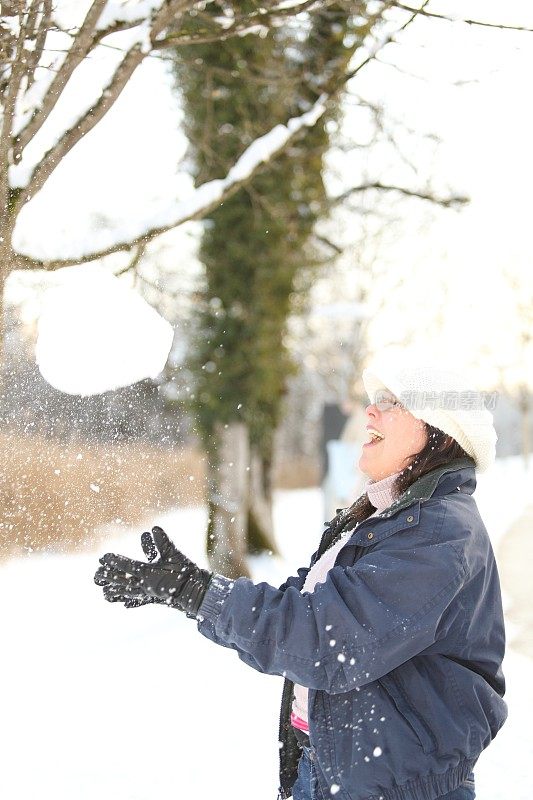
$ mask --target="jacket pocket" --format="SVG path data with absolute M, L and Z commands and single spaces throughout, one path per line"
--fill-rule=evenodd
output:
M 422 719 L 408 701 L 399 681 L 391 672 L 379 678 L 379 682 L 393 703 L 399 713 L 410 727 L 418 740 L 425 754 L 433 753 L 436 748 L 436 741 L 428 726 Z

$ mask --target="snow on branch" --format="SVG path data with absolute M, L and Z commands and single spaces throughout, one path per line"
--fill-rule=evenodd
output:
M 143 229 L 123 240 L 118 240 L 92 252 L 78 253 L 59 259 L 42 261 L 28 254 L 16 253 L 14 265 L 16 269 L 39 269 L 53 270 L 74 264 L 86 263 L 114 253 L 131 249 L 135 245 L 148 242 L 160 235 L 186 222 L 201 218 L 219 205 L 236 191 L 260 169 L 262 165 L 270 161 L 307 128 L 314 126 L 326 109 L 326 95 L 322 95 L 309 110 L 297 117 L 289 119 L 287 124 L 279 124 L 250 144 L 224 178 L 209 181 L 196 188 L 190 195 L 166 212 L 146 221 Z
M 107 0 L 104 10 L 98 20 L 97 29 L 104 29 L 109 28 L 118 23 L 132 23 L 136 25 L 145 20 L 150 19 L 154 12 L 159 11 L 163 0 Z
M 0 139 L 0 161 L 11 165 L 4 176 L 0 174 L 0 200 L 9 212 L 5 222 L 4 243 L 10 241 L 9 259 L 15 269 L 55 269 L 63 266 L 84 263 L 149 242 L 156 237 L 188 221 L 202 218 L 236 191 L 258 171 L 262 164 L 276 157 L 292 139 L 316 122 L 349 81 L 389 43 L 414 20 L 418 12 L 412 13 L 409 20 L 370 47 L 361 48 L 364 59 L 348 72 L 342 71 L 328 82 L 327 90 L 306 113 L 274 128 L 251 144 L 224 178 L 209 182 L 199 187 L 185 200 L 174 205 L 165 213 L 143 220 L 141 230 L 132 224 L 130 230 L 121 229 L 109 234 L 109 239 L 88 252 L 85 243 L 79 243 L 78 251 L 53 259 L 13 251 L 12 236 L 18 216 L 23 207 L 45 184 L 56 168 L 85 135 L 94 128 L 114 104 L 149 49 L 157 49 L 171 33 L 179 33 L 183 18 L 190 12 L 202 17 L 207 0 L 136 0 L 93 0 L 80 25 L 64 31 L 58 23 L 57 31 L 71 39 L 71 45 L 50 84 L 42 102 L 14 138 L 10 126 L 4 126 Z M 40 159 L 32 164 L 21 158 L 26 145 L 39 130 L 53 108 L 75 69 L 106 36 L 125 30 L 132 30 L 128 48 L 118 47 L 124 53 L 106 86 L 95 101 L 68 128 L 63 130 Z M 244 16 L 238 3 L 226 5 L 228 21 L 216 22 L 219 36 L 226 36 L 230 33 L 246 35 L 256 26 L 278 24 L 277 16 L 300 14 L 321 6 L 325 0 L 265 1 L 264 5 Z M 23 33 L 19 31 L 12 53 L 22 46 Z M 18 62 L 15 57 L 11 71 L 16 72 Z M 140 9 L 149 16 L 138 17 Z M 12 185 L 7 188 L 7 173 Z
M 23 150 L 53 109 L 73 72 L 94 46 L 95 41 L 107 28 L 101 28 L 95 35 L 95 29 L 108 0 L 94 0 L 92 5 L 62 65 L 51 84 L 41 107 L 34 115 L 26 128 L 20 133 L 18 147 L 15 147 L 15 165 L 9 170 L 11 187 L 20 189 L 16 202 L 16 212 L 20 210 L 27 201 L 39 191 L 62 160 L 82 138 L 100 121 L 114 104 L 134 72 L 151 48 L 152 38 L 156 38 L 174 19 L 182 0 L 171 0 L 158 9 L 154 6 L 153 16 L 145 18 L 142 24 L 137 26 L 137 34 L 97 101 L 84 111 L 75 121 L 57 140 L 44 156 L 34 167 L 29 169 L 22 164 L 17 169 L 17 162 L 21 160 Z M 112 14 L 107 18 L 111 25 L 128 24 L 128 20 L 119 18 Z
M 183 17 L 189 13 L 202 17 L 207 3 L 194 0 L 93 0 L 77 25 L 64 29 L 54 15 L 51 0 L 43 0 L 43 11 L 38 14 L 14 14 L 6 28 L 12 38 L 10 73 L 13 85 L 2 132 L 4 152 L 11 150 L 11 156 L 2 163 L 10 164 L 7 179 L 15 197 L 12 216 L 16 217 L 26 202 L 38 193 L 59 164 L 72 149 L 105 115 L 113 105 L 144 57 L 153 51 L 194 41 L 223 41 L 230 37 L 259 33 L 277 17 L 297 14 L 316 6 L 323 0 L 300 0 L 291 3 L 267 2 L 260 8 L 246 14 L 239 12 L 239 4 L 228 4 L 221 17 L 207 16 L 214 27 L 209 36 L 196 39 L 184 35 L 181 29 Z M 40 132 L 61 98 L 68 83 L 78 67 L 107 38 L 126 31 L 131 33 L 118 44 L 124 55 L 96 101 L 88 102 L 69 127 L 58 132 L 52 145 L 42 158 L 35 149 L 33 163 L 27 147 Z M 40 7 L 40 3 L 31 3 L 32 8 Z
M 208 24 L 217 28 L 210 34 L 198 34 L 192 35 L 179 32 L 171 32 L 166 37 L 159 39 L 154 48 L 159 50 L 164 48 L 195 44 L 204 44 L 218 41 L 222 42 L 236 36 L 245 36 L 249 34 L 262 34 L 268 30 L 268 26 L 279 24 L 283 17 L 301 14 L 306 11 L 310 11 L 323 5 L 323 0 L 297 0 L 297 2 L 285 3 L 275 3 L 271 8 L 261 7 L 256 10 L 245 14 L 235 15 L 232 9 L 227 8 L 225 16 L 211 17 L 206 18 Z

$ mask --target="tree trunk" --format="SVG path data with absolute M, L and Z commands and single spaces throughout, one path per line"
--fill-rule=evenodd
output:
M 247 545 L 249 554 L 258 554 L 266 551 L 277 556 L 279 551 L 274 538 L 273 521 L 271 467 L 261 456 L 256 448 L 252 448 L 250 460 Z
M 210 454 L 209 509 L 208 543 L 207 550 L 211 569 L 230 578 L 250 577 L 246 561 L 246 548 L 248 510 L 249 442 L 248 427 L 243 423 L 239 422 L 226 425 L 217 424 L 215 430 L 216 452 Z
M 5 357 L 5 331 L 6 327 L 5 310 L 5 302 L 4 298 L 6 277 L 3 273 L 2 269 L 0 267 L 0 372 L 2 371 Z
M 11 259 L 12 255 L 11 246 L 11 241 L 12 231 L 8 223 L 2 218 L 0 218 L 0 374 L 4 365 L 5 351 L 5 331 L 6 327 L 4 294 L 5 290 L 5 284 L 10 272 L 12 264 Z
M 527 386 L 522 385 L 520 391 L 520 406 L 522 425 L 522 451 L 524 467 L 527 471 L 529 463 L 531 441 L 530 430 L 530 414 L 529 391 Z

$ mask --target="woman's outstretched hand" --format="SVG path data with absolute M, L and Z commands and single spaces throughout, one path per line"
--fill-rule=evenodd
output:
M 103 588 L 105 598 L 110 602 L 123 602 L 126 608 L 136 607 L 150 603 L 162 603 L 183 611 L 190 617 L 195 618 L 213 574 L 199 567 L 176 548 L 163 529 L 155 525 L 150 532 L 143 532 L 141 539 L 142 548 L 150 564 L 109 552 L 99 559 L 101 565 L 96 572 L 94 578 L 95 583 Z

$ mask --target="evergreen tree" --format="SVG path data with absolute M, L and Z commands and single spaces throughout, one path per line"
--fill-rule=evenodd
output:
M 213 567 L 231 577 L 246 574 L 246 552 L 273 549 L 270 476 L 273 457 L 273 436 L 279 421 L 286 381 L 293 368 L 284 341 L 287 319 L 293 307 L 296 277 L 320 260 L 311 243 L 316 222 L 327 213 L 322 163 L 329 146 L 328 122 L 340 116 L 339 106 L 330 109 L 327 115 L 301 140 L 217 209 L 205 220 L 199 256 L 205 267 L 205 286 L 196 321 L 197 333 L 189 365 L 196 379 L 194 409 L 208 455 L 211 485 L 208 548 Z M 247 145 L 274 124 L 302 112 L 347 68 L 349 60 L 367 32 L 369 22 L 358 28 L 353 20 L 353 6 L 340 3 L 310 15 L 305 24 L 286 26 L 263 37 L 239 37 L 225 43 L 182 48 L 177 52 L 175 70 L 186 113 L 186 126 L 198 183 L 222 176 Z

